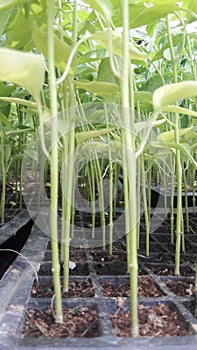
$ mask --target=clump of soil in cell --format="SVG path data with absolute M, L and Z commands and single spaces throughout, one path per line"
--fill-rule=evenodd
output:
M 153 279 L 151 276 L 142 276 L 139 278 L 138 287 L 138 297 L 144 298 L 145 297 L 158 297 L 162 295 L 161 291 L 157 288 Z M 124 283 L 116 286 L 110 281 L 104 281 L 101 285 L 102 290 L 104 298 L 105 297 L 129 297 L 130 295 L 130 283 Z
M 23 331 L 23 337 L 40 338 L 66 338 L 70 337 L 85 338 L 99 337 L 99 318 L 97 312 L 97 310 L 86 307 L 80 306 L 76 307 L 71 309 L 65 308 L 63 310 L 63 323 L 61 324 L 56 323 L 55 321 L 53 312 L 50 307 L 43 311 L 39 309 L 34 309 L 26 310 L 26 320 L 25 325 Z
M 63 292 L 62 295 L 63 298 L 75 297 L 93 297 L 94 295 L 93 286 L 90 280 L 88 279 L 84 279 L 86 280 L 76 280 L 69 282 L 69 289 L 67 292 Z M 54 286 L 52 280 L 50 284 L 44 283 L 38 283 L 40 284 L 34 283 L 34 284 L 32 288 L 32 297 L 40 298 L 43 297 L 45 298 L 49 298 L 53 297 L 54 293 Z
M 138 309 L 139 323 L 139 333 L 141 337 L 159 337 L 180 336 L 184 336 L 192 334 L 192 331 L 185 326 L 183 322 L 179 318 L 178 311 L 173 311 L 165 304 L 158 303 L 154 306 L 145 307 L 144 305 L 139 305 Z M 111 314 L 110 318 L 114 332 L 117 336 L 122 337 L 130 337 L 131 326 L 130 325 L 130 312 L 121 313 Z

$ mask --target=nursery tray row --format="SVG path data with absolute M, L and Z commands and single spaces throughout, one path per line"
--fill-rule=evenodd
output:
M 57 325 L 53 321 L 47 329 L 44 323 L 44 318 L 51 322 L 54 315 L 54 294 L 51 270 L 51 246 L 49 237 L 42 233 L 35 224 L 27 241 L 21 252 L 23 256 L 19 256 L 2 277 L 0 285 L 0 308 L 1 312 L 0 331 L 0 349 L 61 349 L 65 348 L 78 349 L 92 349 L 105 348 L 109 350 L 119 347 L 123 349 L 144 349 L 148 346 L 158 349 L 175 349 L 179 347 L 183 350 L 187 348 L 191 349 L 197 341 L 197 305 L 193 290 L 195 270 L 196 252 L 194 248 L 197 243 L 195 234 L 187 233 L 185 240 L 185 252 L 181 252 L 181 277 L 174 276 L 174 244 L 170 244 L 169 233 L 154 233 L 150 235 L 150 257 L 145 256 L 145 233 L 140 234 L 139 261 L 139 279 L 138 284 L 140 337 L 136 339 L 131 338 L 129 334 L 130 328 L 128 327 L 130 318 L 130 281 L 127 271 L 126 250 L 124 237 L 113 243 L 113 250 L 111 255 L 100 247 L 83 248 L 83 240 L 73 238 L 70 250 L 70 259 L 77 265 L 70 271 L 69 290 L 63 293 L 64 324 L 59 330 L 59 334 L 57 338 Z M 167 323 L 169 334 L 163 335 L 163 330 Z M 150 336 L 149 323 L 156 333 Z M 63 263 L 61 265 L 62 285 L 63 283 Z M 36 270 L 38 278 L 37 283 Z

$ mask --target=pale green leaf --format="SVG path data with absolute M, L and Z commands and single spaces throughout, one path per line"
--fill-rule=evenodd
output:
M 81 145 L 80 151 L 80 155 L 82 153 L 86 153 L 89 151 L 95 150 L 97 152 L 102 154 L 103 155 L 106 151 L 107 155 L 109 151 L 109 145 L 102 142 L 97 142 L 91 141 L 93 142 L 88 142 Z M 116 154 L 120 151 L 121 151 L 121 142 L 115 141 L 110 143 L 110 152 L 112 152 Z
M 85 0 L 85 2 L 89 4 L 91 7 L 93 9 L 97 11 L 103 15 L 107 20 L 110 20 L 113 8 L 111 2 L 112 1 L 106 0 Z
M 0 48 L 0 80 L 14 83 L 22 86 L 30 92 L 35 99 L 37 99 L 41 91 L 44 80 L 45 68 L 43 58 L 39 55 L 34 54 L 32 53 L 22 52 L 6 48 Z
M 159 0 L 159 5 L 170 5 L 174 3 L 177 3 L 177 0 Z M 151 3 L 155 5 L 158 5 L 158 0 L 152 0 L 148 1 L 149 5 Z M 143 0 L 137 0 L 138 3 L 143 3 L 144 5 L 145 1 Z M 132 2 L 131 0 L 130 2 Z
M 170 142 L 175 142 L 175 137 L 174 130 L 172 130 L 164 132 L 159 135 L 158 134 L 157 140 L 160 141 L 165 142 L 167 144 Z M 184 135 L 190 130 L 191 130 L 191 126 L 190 128 L 186 128 L 178 130 L 179 137 L 183 136 Z
M 165 112 L 169 112 L 182 114 L 191 116 L 195 118 L 197 118 L 197 112 L 194 111 L 189 109 L 173 105 L 169 106 L 167 106 L 163 108 L 164 113 Z
M 70 46 L 58 38 L 54 36 L 55 54 L 55 66 L 61 70 L 61 72 L 64 72 L 66 65 L 72 49 L 71 46 Z M 47 41 L 47 32 L 45 32 L 40 29 L 35 25 L 33 29 L 33 39 L 36 46 L 43 54 L 46 58 L 48 56 Z M 70 73 L 74 72 L 73 71 L 73 65 L 75 65 L 77 59 L 75 58 L 74 57 L 73 64 L 70 69 Z
M 153 94 L 153 102 L 154 108 L 156 111 L 163 110 L 164 107 L 167 106 L 172 103 L 179 101 L 180 99 L 184 99 L 188 97 L 192 97 L 197 95 L 197 82 L 195 81 L 184 81 L 179 83 L 167 84 L 157 89 Z
M 98 44 L 106 49 L 110 48 L 109 47 L 109 32 L 110 31 L 106 30 L 103 32 L 99 32 L 95 34 L 92 35 L 90 39 L 96 41 Z M 112 34 L 112 40 L 113 54 L 121 56 L 122 54 L 122 47 L 123 43 L 122 40 L 122 35 L 119 33 L 115 31 L 113 31 Z M 140 60 L 144 60 L 148 58 L 148 56 L 146 53 L 142 52 L 135 47 L 131 44 L 129 46 L 130 57 L 131 59 Z
M 35 113 L 39 111 L 37 111 L 37 104 L 35 102 L 28 100 L 18 98 L 10 97 L 0 97 L 0 102 L 1 100 L 3 101 L 11 103 L 15 103 L 26 107 L 29 107 L 29 111 L 28 109 L 26 109 L 23 111 L 26 112 L 26 113 L 30 111 L 35 114 Z M 48 120 L 50 115 L 50 111 L 47 107 L 42 105 L 41 107 L 43 112 L 43 117 L 42 115 L 43 120 Z
M 145 102 L 151 104 L 152 104 L 152 96 L 151 92 L 145 91 L 138 91 L 134 93 L 135 100 L 139 101 L 140 102 Z
M 177 4 L 177 1 L 169 1 L 164 3 L 159 0 L 156 0 L 154 6 L 151 6 L 151 1 L 135 1 L 131 0 L 129 7 L 129 22 L 130 28 L 138 28 L 141 26 L 150 24 L 154 23 L 160 19 L 165 17 L 168 13 L 172 13 L 180 8 Z M 117 27 L 122 27 L 121 15 L 120 2 L 117 0 L 115 5 L 114 0 L 112 0 L 114 8 L 113 15 L 112 20 L 113 18 L 113 24 Z
M 28 107 L 36 108 L 37 104 L 35 102 L 28 100 L 18 98 L 10 97 L 0 97 L 0 100 L 11 103 L 14 103 L 22 105 Z
M 76 88 L 80 88 L 90 92 L 97 95 L 101 96 L 110 101 L 115 99 L 115 97 L 119 90 L 119 88 L 117 85 L 105 82 L 100 82 L 96 81 L 90 82 L 78 81 L 74 81 Z
M 193 157 L 192 156 L 190 152 L 190 148 L 189 148 L 188 144 L 180 144 L 174 143 L 170 143 L 169 142 L 168 147 L 172 149 L 177 149 L 187 156 L 188 158 L 191 162 L 196 169 L 197 167 L 197 163 Z
M 6 9 L 12 7 L 16 5 L 19 5 L 21 3 L 26 3 L 30 0 L 1 0 L 0 5 L 0 10 Z
M 134 124 L 134 127 L 135 131 L 137 134 L 143 130 L 147 127 L 148 122 L 144 122 L 146 121 L 142 122 L 138 122 Z
M 12 130 L 5 132 L 5 135 L 15 135 L 22 134 L 28 132 L 34 132 L 34 130 L 30 128 L 26 127 L 28 128 L 20 129 Z
M 75 133 L 75 137 L 77 141 L 77 144 L 79 144 L 90 139 L 102 136 L 103 135 L 108 134 L 116 128 L 105 128 L 107 129 L 96 130 L 84 132 L 81 132 Z

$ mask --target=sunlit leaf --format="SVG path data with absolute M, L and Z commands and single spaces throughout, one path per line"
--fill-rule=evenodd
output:
M 151 6 L 151 1 L 146 2 L 142 0 L 141 2 L 139 1 L 130 1 L 129 14 L 129 20 L 130 28 L 138 28 L 141 26 L 151 24 L 160 19 L 160 18 L 164 18 L 167 14 L 172 13 L 177 10 L 179 9 L 179 7 L 177 3 L 177 1 L 169 1 L 164 3 L 164 1 L 160 2 L 160 0 L 155 0 L 155 4 Z M 113 22 L 116 27 L 120 27 L 122 25 L 121 18 L 120 7 L 118 2 L 117 5 L 113 12 Z
M 12 103 L 20 104 L 28 107 L 36 108 L 37 104 L 35 102 L 28 100 L 18 98 L 10 97 L 0 97 L 0 100 L 3 101 L 7 102 Z
M 91 39 L 95 41 L 100 45 L 106 49 L 110 48 L 109 47 L 109 32 L 110 31 L 106 30 L 103 32 L 99 32 L 91 36 Z M 113 54 L 121 56 L 122 54 L 122 36 L 120 33 L 113 31 L 112 34 L 112 40 Z M 135 47 L 131 44 L 129 45 L 130 57 L 131 59 L 140 60 L 144 60 L 148 58 L 148 55 Z
M 56 67 L 60 69 L 63 73 L 64 72 L 66 65 L 72 49 L 69 45 L 58 38 L 54 36 L 55 54 L 55 63 Z M 40 29 L 35 25 L 33 29 L 33 39 L 36 46 L 43 54 L 46 58 L 48 56 L 47 41 L 47 33 Z M 73 62 L 74 66 L 76 62 L 76 57 Z M 71 66 L 70 73 L 74 72 Z
M 139 101 L 140 102 L 145 102 L 151 104 L 152 104 L 152 94 L 150 92 L 146 91 L 138 91 L 134 93 L 135 100 Z
M 109 150 L 109 145 L 102 142 L 97 142 L 91 141 L 93 142 L 88 142 L 81 145 L 80 152 L 80 156 L 81 154 L 81 153 L 85 153 L 85 157 L 86 156 L 86 152 L 94 150 L 98 153 L 104 154 L 106 151 L 108 154 Z M 112 152 L 116 153 L 120 151 L 121 151 L 121 142 L 115 141 L 110 143 L 110 152 Z
M 105 128 L 107 129 L 96 130 L 84 132 L 81 132 L 75 133 L 75 137 L 77 141 L 77 144 L 79 144 L 90 139 L 102 136 L 103 135 L 107 134 L 114 130 L 116 128 Z
M 168 143 L 171 142 L 175 142 L 175 135 L 174 130 L 172 130 L 164 132 L 159 135 L 158 134 L 157 140 L 160 141 Z M 178 130 L 179 137 L 180 137 L 186 134 L 191 128 L 186 128 Z
M 184 99 L 188 97 L 192 97 L 197 95 L 197 82 L 195 81 L 184 81 L 179 83 L 167 84 L 159 88 L 154 92 L 153 97 L 153 101 L 154 109 L 157 110 L 161 110 L 166 106 L 167 106 L 172 103 L 179 101 L 180 99 Z
M 165 112 L 169 112 L 182 114 L 194 117 L 195 118 L 197 118 L 197 112 L 194 111 L 189 109 L 173 105 L 169 106 L 167 106 L 163 108 L 164 113 Z
M 1 0 L 0 5 L 0 10 L 9 8 L 14 6 L 15 5 L 19 5 L 20 3 L 24 3 L 23 4 L 28 2 L 30 0 Z
M 119 90 L 118 86 L 114 84 L 102 82 L 94 81 L 92 82 L 74 81 L 76 88 L 80 88 L 88 91 L 92 93 L 103 97 L 109 101 L 114 100 L 115 96 Z
M 110 20 L 112 12 L 112 6 L 111 1 L 107 0 L 85 0 L 85 2 L 89 4 L 91 7 L 93 9 L 97 11 L 103 15 L 107 20 Z
M 20 85 L 27 89 L 31 93 L 34 98 L 38 98 L 40 92 L 42 88 L 42 85 L 44 81 L 44 77 L 45 69 L 43 58 L 39 55 L 34 54 L 32 53 L 22 52 L 10 49 L 4 48 L 0 48 L 0 80 L 15 83 Z

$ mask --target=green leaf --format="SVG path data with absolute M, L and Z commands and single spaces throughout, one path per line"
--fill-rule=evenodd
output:
M 13 26 L 12 39 L 11 48 L 18 50 L 30 51 L 32 48 L 32 17 L 30 16 L 26 17 L 24 13 L 22 12 L 18 15 L 16 23 L 15 22 Z
M 35 99 L 38 99 L 44 80 L 45 68 L 43 58 L 39 55 L 34 54 L 32 53 L 22 52 L 10 49 L 4 48 L 0 48 L 0 80 L 10 82 L 21 85 L 30 92 Z
M 169 142 L 175 142 L 175 137 L 174 130 L 169 130 L 171 131 L 164 132 L 159 135 L 158 134 L 157 140 L 160 141 L 161 141 L 167 144 L 167 146 Z M 191 126 L 190 128 L 186 128 L 178 130 L 179 137 L 183 136 L 184 135 L 190 130 L 191 130 Z
M 119 90 L 118 86 L 114 84 L 102 82 L 98 82 L 96 81 L 92 82 L 74 81 L 76 88 L 80 88 L 88 91 L 92 93 L 103 97 L 106 99 L 111 101 L 115 99 L 115 97 Z
M 23 3 L 23 4 L 28 2 L 30 0 L 1 0 L 0 6 L 0 10 L 6 9 L 14 6 Z
M 138 4 L 131 4 L 130 7 L 130 28 L 136 28 L 145 25 L 150 24 L 161 18 L 165 17 L 167 14 L 172 13 L 177 10 L 179 8 L 175 1 L 174 2 L 169 0 L 168 2 L 164 3 L 159 1 L 159 5 L 157 0 L 154 6 L 147 6 L 144 0 L 142 5 Z
M 122 54 L 122 48 L 123 42 L 122 35 L 119 33 L 115 31 L 113 31 L 112 34 L 112 41 L 113 53 L 116 55 L 121 56 Z M 96 41 L 100 45 L 106 49 L 110 48 L 109 47 L 109 32 L 110 31 L 106 30 L 105 31 L 94 34 L 90 37 L 90 39 Z M 142 52 L 135 47 L 131 44 L 129 45 L 130 57 L 131 59 L 142 60 L 144 60 L 148 58 L 148 56 L 146 53 Z
M 0 122 L 4 124 L 4 125 L 10 129 L 12 129 L 12 126 L 7 117 L 0 112 Z
M 86 53 L 83 53 L 83 55 L 79 57 L 78 56 L 78 61 L 79 65 L 81 63 L 93 62 L 99 60 L 100 60 L 107 57 L 107 55 L 106 50 L 102 48 L 102 49 L 98 50 L 100 49 L 90 51 Z
M 13 9 L 7 9 L 0 12 L 0 36 L 2 35 L 7 24 L 9 20 L 12 10 Z
M 138 90 L 141 91 L 145 91 L 153 93 L 156 89 L 162 86 L 163 86 L 163 82 L 161 76 L 159 74 L 155 74 L 155 75 L 146 81 L 146 83 Z
M 113 84 L 117 84 L 118 82 L 111 69 L 110 61 L 108 57 L 107 57 L 103 59 L 102 59 L 99 65 L 98 72 L 97 81 L 104 82 L 112 83 Z
M 153 101 L 154 109 L 157 111 L 161 110 L 166 106 L 167 106 L 172 103 L 179 101 L 180 99 L 184 99 L 188 97 L 192 97 L 197 95 L 197 82 L 195 81 L 184 81 L 179 83 L 167 84 L 159 88 L 154 92 L 153 97 Z
M 93 138 L 99 137 L 103 135 L 108 134 L 116 128 L 105 128 L 107 129 L 96 130 L 84 132 L 81 132 L 75 133 L 75 137 L 77 141 L 77 144 L 81 144 L 83 142 Z
M 170 143 L 169 142 L 168 147 L 172 149 L 177 149 L 179 150 L 188 157 L 191 162 L 195 167 L 196 169 L 197 167 L 197 163 L 193 157 L 192 156 L 190 152 L 190 148 L 188 144 L 180 144 L 174 143 Z
M 54 39 L 55 51 L 55 66 L 61 70 L 61 72 L 64 72 L 66 65 L 72 49 L 69 45 L 59 39 L 59 38 L 55 37 Z M 33 40 L 37 48 L 42 52 L 45 57 L 47 57 L 48 53 L 47 46 L 47 33 L 38 28 L 35 24 L 34 26 L 33 31 Z M 74 59 L 70 71 L 71 74 L 73 71 L 72 67 L 76 64 L 77 60 L 78 59 Z
M 90 142 L 82 144 L 80 150 L 80 155 L 83 151 L 83 153 L 87 153 L 88 151 L 92 151 L 93 149 L 97 152 L 103 154 L 106 152 L 108 155 L 109 149 L 109 145 L 102 142 L 96 142 L 92 141 L 94 142 Z M 110 152 L 112 152 L 116 154 L 121 151 L 121 142 L 115 141 L 110 143 Z
M 159 4 L 162 5 L 170 5 L 174 3 L 176 3 L 179 1 L 175 0 L 159 0 Z M 158 5 L 158 0 L 150 0 L 149 3 L 151 4 Z M 144 0 L 137 0 L 138 3 L 143 3 L 144 5 Z M 130 1 L 131 3 L 133 2 L 131 1 Z
M 107 20 L 110 20 L 112 12 L 113 7 L 112 6 L 111 1 L 107 0 L 85 0 L 85 2 L 89 4 L 91 7 L 93 9 L 97 11 L 103 15 Z
M 149 25 L 166 16 L 167 14 L 172 13 L 180 8 L 177 4 L 177 1 L 171 1 L 169 0 L 165 2 L 160 2 L 160 0 L 155 0 L 155 2 L 154 6 L 151 6 L 151 1 L 135 1 L 131 0 L 130 3 L 129 12 L 130 16 L 129 20 L 130 28 L 138 28 L 144 25 Z M 114 3 L 114 7 L 113 16 L 112 18 L 113 22 L 116 27 L 120 27 L 122 26 L 121 19 L 120 7 L 119 2 L 117 2 L 116 7 Z
M 152 104 L 152 94 L 150 92 L 146 91 L 137 91 L 139 92 L 135 92 L 134 95 L 136 101 L 150 103 L 148 104 Z
M 161 148 L 162 147 L 166 148 L 167 147 L 172 150 L 176 149 L 180 150 L 183 154 L 187 156 L 187 157 L 191 162 L 197 169 L 197 163 L 193 157 L 192 156 L 190 152 L 190 146 L 188 144 L 182 143 L 183 144 L 171 143 L 169 142 L 165 144 L 158 142 L 152 142 L 152 146 L 155 147 Z
M 151 63 L 162 58 L 163 58 L 164 54 L 164 53 L 168 48 L 169 50 L 169 43 L 167 42 L 166 44 L 162 46 L 162 47 L 154 56 L 151 61 Z M 173 37 L 173 44 L 175 47 L 179 45 L 180 42 L 183 35 L 181 34 L 179 34 Z
M 164 113 L 165 112 L 169 112 L 182 114 L 191 116 L 195 118 L 197 118 L 197 112 L 196 112 L 192 110 L 177 106 L 173 105 L 169 106 L 167 106 L 163 108 Z
M 7 102 L 12 103 L 20 104 L 28 107 L 36 108 L 37 106 L 37 104 L 35 102 L 28 100 L 18 98 L 8 97 L 0 97 L 0 100 L 3 101 Z
M 15 135 L 22 134 L 28 132 L 34 132 L 34 130 L 28 127 L 23 129 L 10 130 L 6 132 L 5 131 L 5 135 Z

